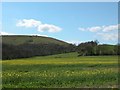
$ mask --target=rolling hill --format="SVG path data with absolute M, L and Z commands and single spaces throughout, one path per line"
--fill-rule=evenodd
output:
M 2 59 L 8 59 L 23 58 L 31 57 L 36 56 L 41 56 L 50 55 L 63 53 L 72 52 L 76 49 L 74 49 L 75 46 L 71 44 L 67 43 L 63 41 L 48 37 L 38 36 L 33 36 L 17 35 L 5 35 L 3 36 L 2 37 Z
M 65 53 L 73 52 L 77 52 L 81 55 L 80 53 L 83 53 L 84 56 L 84 53 L 87 53 L 86 56 L 93 55 L 91 56 L 96 55 L 119 55 L 120 53 L 119 49 L 117 48 L 120 48 L 116 45 L 111 45 L 105 44 L 99 45 L 99 43 L 96 47 L 95 46 L 93 50 L 92 48 L 93 46 L 92 42 L 87 42 L 83 45 L 81 44 L 79 44 L 83 46 L 82 47 L 76 46 L 60 40 L 49 37 L 37 36 L 18 35 L 3 35 L 2 38 L 2 59 L 4 60 L 8 59 L 25 58 L 36 56 L 42 56 L 58 54 Z
M 49 37 L 38 36 L 34 36 L 20 35 L 2 35 L 2 43 L 14 45 L 18 45 L 27 43 L 32 44 L 42 44 L 40 43 L 45 44 L 49 44 L 49 43 L 53 44 L 66 45 L 66 46 L 70 44 L 63 41 L 53 38 Z

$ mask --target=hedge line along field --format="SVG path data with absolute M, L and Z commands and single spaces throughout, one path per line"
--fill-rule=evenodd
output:
M 64 54 L 54 55 L 49 56 L 37 57 L 20 59 L 8 60 L 2 61 L 2 85 L 3 88 L 116 88 L 118 85 L 118 57 L 116 56 L 85 56 L 77 57 L 77 53 L 68 53 Z

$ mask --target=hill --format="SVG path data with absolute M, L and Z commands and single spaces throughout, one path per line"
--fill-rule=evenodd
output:
M 2 36 L 2 59 L 10 59 L 21 58 L 25 58 L 35 56 L 41 56 L 50 55 L 63 53 L 72 52 L 74 51 L 74 48 L 75 46 L 71 44 L 67 43 L 63 41 L 48 37 L 38 36 L 33 36 L 17 35 L 4 35 L 6 36 Z
M 42 56 L 58 54 L 72 52 L 77 52 L 80 54 L 77 56 L 91 56 L 108 55 L 120 55 L 120 51 L 118 45 L 112 45 L 104 44 L 100 45 L 93 41 L 85 42 L 86 43 L 81 43 L 77 46 L 73 45 L 63 41 L 49 37 L 37 36 L 33 36 L 17 35 L 6 35 L 2 36 L 2 59 L 11 59 L 22 58 L 26 58 L 36 56 Z
M 52 43 L 53 44 L 66 45 L 66 46 L 70 44 L 63 41 L 53 38 L 49 37 L 38 36 L 34 36 L 20 35 L 2 35 L 2 43 L 14 45 L 18 45 L 27 43 L 30 44 L 48 44 Z
M 102 44 L 104 45 L 99 45 L 97 46 L 97 50 L 100 56 L 101 55 L 112 55 L 116 54 L 117 49 L 116 51 L 117 48 L 119 48 L 115 45 L 114 45 Z

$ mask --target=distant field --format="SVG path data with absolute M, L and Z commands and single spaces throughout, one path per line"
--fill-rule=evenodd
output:
M 116 56 L 91 56 L 77 57 L 77 53 L 70 53 L 66 54 L 62 54 L 49 56 L 40 57 L 36 57 L 23 59 L 7 60 L 3 61 L 2 62 L 3 73 L 2 71 L 3 78 L 3 88 L 47 88 L 67 88 L 65 87 L 74 88 L 87 88 L 87 87 L 91 88 L 95 87 L 96 88 L 114 88 L 118 86 L 118 82 L 117 84 L 118 78 L 118 57 Z

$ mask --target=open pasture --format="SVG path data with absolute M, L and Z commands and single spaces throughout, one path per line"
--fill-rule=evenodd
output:
M 7 60 L 2 61 L 2 82 L 3 88 L 89 88 L 116 88 L 118 85 L 118 57 L 116 56 L 85 56 L 77 57 L 77 53 L 65 53 L 67 54 L 62 54 L 47 56 L 37 57 L 27 58 L 21 59 Z

